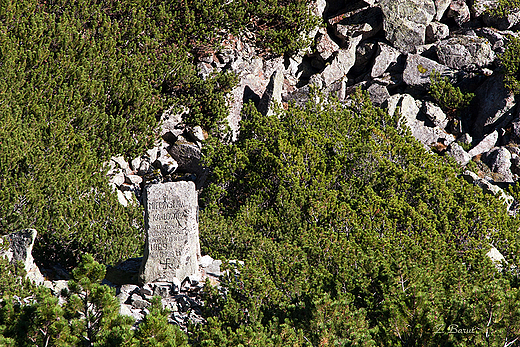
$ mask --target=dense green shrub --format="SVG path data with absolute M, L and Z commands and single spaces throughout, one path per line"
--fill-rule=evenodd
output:
M 112 156 L 122 154 L 129 159 L 142 154 L 156 139 L 157 116 L 172 104 L 190 107 L 185 123 L 201 125 L 210 133 L 221 126 L 227 114 L 226 95 L 235 80 L 233 75 L 219 74 L 203 79 L 198 76 L 194 63 L 194 55 L 201 51 L 215 49 L 226 33 L 238 35 L 246 28 L 252 30 L 267 51 L 279 53 L 297 49 L 305 41 L 296 34 L 315 23 L 308 13 L 305 2 L 300 0 L 259 2 L 214 0 L 122 1 L 89 0 L 67 1 L 17 1 L 7 0 L 0 3 L 0 142 L 0 228 L 6 233 L 29 227 L 37 229 L 40 236 L 34 253 L 40 261 L 58 261 L 64 264 L 75 264 L 79 259 L 81 252 L 91 252 L 99 260 L 112 264 L 123 258 L 139 254 L 143 245 L 142 212 L 136 207 L 122 208 L 108 187 L 102 171 L 102 163 Z
M 227 294 L 209 291 L 206 308 L 212 317 L 206 327 L 199 328 L 194 337 L 195 344 L 203 346 L 231 345 L 248 341 L 268 341 L 272 345 L 336 346 L 341 345 L 411 345 L 432 346 L 447 345 L 470 346 L 487 344 L 500 345 L 512 341 L 520 331 L 520 320 L 517 315 L 518 283 L 516 272 L 510 273 L 510 267 L 518 266 L 518 220 L 509 218 L 501 203 L 462 180 L 444 158 L 430 155 L 406 131 L 403 135 L 397 128 L 398 119 L 371 105 L 365 95 L 358 94 L 349 108 L 333 100 L 326 105 L 309 102 L 305 108 L 290 106 L 273 116 L 262 116 L 251 106 L 245 111 L 239 140 L 234 145 L 223 145 L 217 142 L 207 148 L 206 158 L 213 169 L 213 184 L 206 190 L 200 226 L 203 250 L 211 254 L 245 260 L 246 265 L 224 279 Z M 502 274 L 485 256 L 492 243 L 500 250 L 510 262 Z M 448 334 L 453 325 L 468 329 L 474 328 L 474 334 Z M 282 331 L 288 340 L 274 340 Z
M 498 0 L 497 4 L 492 4 L 492 6 L 487 7 L 486 12 L 491 13 L 489 14 L 497 16 L 501 17 L 505 17 L 511 13 L 511 12 L 518 11 L 520 8 L 520 1 L 518 0 Z
M 429 93 L 439 105 L 443 111 L 447 113 L 447 115 L 452 117 L 463 108 L 467 107 L 475 95 L 472 93 L 463 93 L 458 87 L 454 87 L 453 85 L 447 77 L 442 77 L 439 72 L 434 70 L 430 76 L 431 83 L 429 89 Z
M 520 51 L 520 39 L 514 36 L 509 36 L 507 45 L 506 49 L 499 59 L 501 65 L 504 71 L 504 83 L 506 87 L 515 93 L 518 93 L 520 90 L 520 83 L 519 79 L 520 69 L 520 59 L 519 55 Z
M 58 298 L 51 295 L 48 288 L 38 286 L 34 296 L 29 297 L 30 302 L 20 304 L 16 298 L 5 296 L 0 306 L 0 346 L 90 346 L 122 346 L 126 347 L 155 346 L 163 346 L 176 347 L 187 346 L 187 337 L 178 327 L 168 324 L 168 311 L 163 309 L 159 298 L 154 298 L 150 312 L 136 330 L 132 330 L 134 320 L 130 317 L 119 314 L 119 302 L 114 289 L 100 283 L 105 274 L 105 267 L 94 260 L 92 256 L 86 254 L 79 265 L 73 272 L 73 278 L 69 283 L 69 290 L 65 294 L 66 302 L 62 306 L 58 302 Z

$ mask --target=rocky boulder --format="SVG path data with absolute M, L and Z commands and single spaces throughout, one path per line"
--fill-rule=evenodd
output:
M 43 283 L 44 279 L 38 267 L 34 262 L 34 259 L 32 255 L 32 249 L 38 232 L 34 229 L 25 229 L 20 231 L 6 235 L 0 239 L 0 244 L 9 243 L 0 252 L 0 256 L 4 257 L 11 263 L 15 263 L 19 261 L 23 263 L 26 274 L 26 278 L 38 285 Z
M 448 67 L 420 55 L 414 54 L 408 54 L 405 67 L 403 74 L 403 80 L 408 86 L 412 87 L 417 91 L 426 91 L 430 83 L 430 75 L 434 70 L 438 72 L 443 76 L 454 78 L 455 72 Z
M 394 47 L 404 53 L 408 53 L 414 51 L 415 47 L 425 43 L 425 36 L 426 26 L 433 20 L 437 13 L 434 0 L 381 0 L 380 5 L 383 13 L 384 21 L 384 25 L 385 36 L 388 41 L 392 43 Z
M 472 105 L 472 114 L 474 115 L 472 123 L 473 136 L 480 137 L 487 132 L 491 131 L 495 128 L 502 124 L 506 125 L 513 117 L 513 108 L 515 104 L 514 94 L 504 86 L 503 79 L 503 75 L 493 75 L 481 84 L 475 92 L 475 101 Z
M 454 69 L 472 70 L 485 67 L 491 64 L 495 60 L 495 55 L 488 40 L 474 36 L 466 36 L 462 35 L 443 40 L 436 45 L 436 51 L 439 63 Z

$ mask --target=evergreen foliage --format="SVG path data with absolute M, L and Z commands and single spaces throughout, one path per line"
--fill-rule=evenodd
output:
M 520 332 L 520 321 L 516 316 L 518 285 L 516 270 L 518 263 L 518 220 L 509 218 L 501 203 L 462 180 L 444 158 L 430 155 L 406 131 L 398 130 L 398 119 L 371 105 L 366 95 L 359 93 L 349 108 L 333 100 L 326 104 L 309 102 L 304 109 L 292 106 L 272 116 L 262 116 L 252 106 L 245 110 L 239 141 L 232 145 L 214 144 L 208 148 L 206 157 L 213 170 L 214 184 L 205 192 L 205 208 L 201 216 L 201 235 L 204 251 L 227 258 L 245 259 L 246 266 L 228 274 L 224 281 L 227 293 L 209 292 L 207 308 L 212 317 L 196 334 L 196 345 L 207 346 L 242 344 L 246 341 L 273 341 L 282 332 L 293 345 L 333 346 L 340 345 L 412 345 L 431 346 L 448 345 L 469 346 L 486 344 L 499 345 L 512 341 Z M 505 256 L 509 263 L 501 273 L 485 255 L 493 243 Z M 456 327 L 475 330 L 473 334 L 449 334 L 447 330 Z M 289 345 L 277 340 L 271 345 Z M 319 95 L 310 100 L 324 99 Z
M 520 83 L 519 79 L 520 71 L 520 39 L 512 35 L 507 38 L 509 39 L 506 48 L 504 52 L 500 57 L 500 63 L 504 71 L 504 83 L 506 87 L 515 93 L 520 92 Z
M 196 74 L 193 56 L 213 51 L 225 33 L 237 35 L 246 29 L 252 30 L 267 52 L 280 53 L 300 48 L 306 41 L 298 33 L 309 28 L 317 22 L 310 15 L 304 0 L 270 0 L 263 2 L 213 0 L 123 1 L 86 0 L 70 1 L 58 0 L 54 1 L 5 0 L 0 3 L 0 120 L 0 226 L 4 234 L 31 226 L 40 233 L 35 252 L 37 259 L 75 265 L 82 252 L 90 252 L 99 260 L 111 264 L 123 258 L 137 255 L 143 250 L 142 213 L 137 207 L 121 207 L 107 185 L 101 165 L 112 156 L 122 154 L 129 160 L 142 153 L 154 143 L 158 115 L 171 105 L 185 105 L 191 110 L 184 122 L 203 126 L 210 133 L 221 126 L 227 114 L 225 94 L 233 85 L 235 76 L 220 74 L 203 79 Z
M 439 105 L 443 111 L 447 113 L 448 116 L 453 116 L 458 113 L 462 109 L 467 107 L 475 95 L 472 93 L 463 93 L 458 87 L 454 87 L 447 77 L 442 77 L 439 72 L 434 70 L 430 76 L 431 85 L 430 83 L 429 93 Z
M 0 346 L 92 346 L 123 346 L 127 347 L 152 346 L 165 346 L 174 347 L 187 346 L 187 336 L 175 326 L 168 324 L 168 311 L 162 309 L 160 298 L 154 298 L 150 312 L 134 332 L 131 328 L 135 321 L 130 317 L 119 314 L 119 302 L 115 295 L 114 289 L 101 284 L 106 268 L 94 260 L 91 255 L 85 255 L 79 265 L 73 272 L 73 278 L 69 283 L 70 292 L 66 293 L 66 304 L 60 305 L 57 297 L 52 296 L 48 288 L 38 287 L 35 291 L 32 302 L 22 303 L 5 296 L 0 308 Z

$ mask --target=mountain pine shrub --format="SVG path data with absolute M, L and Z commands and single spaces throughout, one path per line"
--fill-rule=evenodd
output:
M 205 192 L 200 228 L 203 251 L 227 259 L 244 259 L 246 265 L 235 271 L 232 266 L 223 281 L 225 292 L 207 291 L 208 324 L 195 331 L 194 344 L 202 346 L 230 345 L 250 341 L 273 341 L 282 332 L 287 338 L 270 345 L 321 346 L 354 345 L 504 345 L 520 335 L 520 320 L 517 316 L 518 296 L 518 220 L 509 217 L 501 203 L 458 177 L 456 169 L 443 158 L 429 154 L 410 134 L 397 129 L 398 119 L 371 105 L 366 95 L 358 91 L 352 104 L 347 106 L 333 100 L 325 104 L 310 102 L 303 108 L 292 105 L 272 116 L 261 116 L 252 105 L 244 110 L 240 139 L 234 144 L 222 144 L 216 141 L 207 147 L 206 159 L 212 170 L 213 183 Z M 485 255 L 493 244 L 506 256 L 508 263 L 500 272 Z M 455 327 L 472 329 L 473 333 L 448 333 Z

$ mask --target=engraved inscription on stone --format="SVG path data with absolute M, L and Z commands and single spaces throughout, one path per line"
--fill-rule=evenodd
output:
M 200 259 L 200 249 L 198 227 L 198 207 L 196 190 L 193 182 L 181 181 L 150 185 L 146 187 L 144 196 L 145 214 L 146 242 L 144 256 L 140 271 L 140 282 L 145 283 L 156 281 L 172 281 L 174 277 L 182 281 L 185 277 L 196 273 L 198 269 L 198 259 Z

